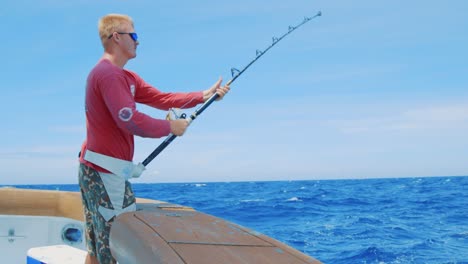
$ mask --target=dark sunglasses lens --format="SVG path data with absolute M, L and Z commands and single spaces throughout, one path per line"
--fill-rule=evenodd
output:
M 137 33 L 129 33 L 129 34 L 134 41 L 137 41 L 138 38 Z

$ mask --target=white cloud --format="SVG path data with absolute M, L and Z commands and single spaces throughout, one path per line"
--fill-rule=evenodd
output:
M 73 134 L 77 133 L 84 134 L 86 133 L 86 129 L 85 124 L 81 125 L 58 125 L 49 127 L 48 130 L 52 132 L 63 133 L 73 133 Z
M 440 129 L 444 130 L 463 129 L 468 127 L 467 121 L 468 121 L 468 105 L 447 105 L 443 106 L 425 107 L 397 112 L 392 115 L 368 118 L 341 120 L 330 120 L 326 122 L 331 126 L 335 127 L 344 133 L 358 133 L 373 132 L 378 133 L 387 131 L 414 132 L 430 129 Z
M 436 123 L 454 123 L 468 121 L 468 103 L 463 105 L 457 105 L 439 106 L 417 109 L 408 110 L 407 112 L 403 113 L 403 116 L 410 120 L 421 121 L 426 121 Z
M 69 145 L 37 145 L 33 146 L 18 148 L 19 147 L 12 148 L 8 148 L 0 150 L 0 155 L 2 158 L 17 157 L 26 157 L 33 156 L 42 155 L 51 156 L 49 155 L 57 156 L 61 156 L 76 152 L 77 153 L 77 149 L 79 149 L 79 146 Z

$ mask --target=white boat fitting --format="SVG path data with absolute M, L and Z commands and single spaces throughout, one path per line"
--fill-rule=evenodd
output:
M 27 263 L 28 250 L 32 255 L 39 257 L 40 252 L 50 252 L 53 248 L 50 246 L 61 245 L 61 248 L 68 252 L 68 256 L 76 255 L 75 260 L 68 263 L 84 263 L 85 249 L 85 243 L 83 235 L 83 216 L 79 193 L 73 193 L 54 191 L 26 190 L 14 188 L 0 188 L 0 251 L 6 253 L 2 255 L 2 263 Z M 72 248 L 75 253 L 71 254 L 68 248 Z M 46 251 L 45 246 L 50 247 Z M 48 258 L 52 259 L 52 255 Z

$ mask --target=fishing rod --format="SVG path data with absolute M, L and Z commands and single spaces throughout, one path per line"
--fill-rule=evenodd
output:
M 303 21 L 299 24 L 295 26 L 289 26 L 288 31 L 279 38 L 273 37 L 272 40 L 272 44 L 262 51 L 258 50 L 256 52 L 256 57 L 241 70 L 235 68 L 231 68 L 232 80 L 228 81 L 226 85 L 230 85 L 239 77 L 253 64 L 269 50 L 279 42 L 285 37 L 293 32 L 300 27 L 313 19 L 322 15 L 320 11 L 312 17 L 305 17 Z M 189 125 L 194 120 L 210 106 L 219 96 L 216 92 L 202 105 L 193 113 L 187 119 L 187 115 L 185 113 L 181 114 L 178 118 L 183 118 L 187 120 Z M 173 134 L 171 134 L 140 164 L 146 166 L 167 147 L 177 136 Z

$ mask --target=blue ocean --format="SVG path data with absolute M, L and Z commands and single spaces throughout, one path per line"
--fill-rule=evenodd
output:
M 425 177 L 421 178 L 407 178 L 348 180 L 280 181 L 272 182 L 235 182 L 201 183 L 145 184 L 133 184 L 134 190 L 138 197 L 150 198 L 190 206 L 200 211 L 220 217 L 268 235 L 326 263 L 451 263 L 468 263 L 468 177 Z M 42 185 L 40 186 L 17 186 L 23 188 L 33 188 L 67 190 L 78 190 L 78 185 Z

